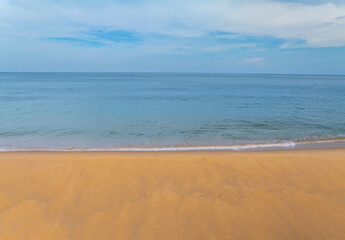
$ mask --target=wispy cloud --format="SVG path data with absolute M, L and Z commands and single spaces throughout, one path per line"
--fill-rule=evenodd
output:
M 13 1 L 0 0 L 0 4 L 2 11 L 0 18 L 0 34 L 16 34 L 29 37 L 61 37 L 70 36 L 89 29 L 107 29 L 99 36 L 111 41 L 113 38 L 122 41 L 132 41 L 135 36 L 131 33 L 142 34 L 160 34 L 175 37 L 192 38 L 206 36 L 210 33 L 219 33 L 217 37 L 230 38 L 243 35 L 248 36 L 270 36 L 290 41 L 296 40 L 304 42 L 303 47 L 320 47 L 345 46 L 345 4 L 319 2 L 312 5 L 310 1 L 288 2 L 281 2 L 269 0 L 246 0 L 242 1 L 236 0 L 216 0 L 212 1 L 202 0 L 191 0 L 187 2 L 180 0 L 170 0 L 159 2 L 153 0 L 131 1 L 127 2 L 103 0 L 101 4 L 95 5 L 90 1 L 46 1 L 40 0 L 27 2 L 23 0 Z M 297 43 L 286 47 L 298 47 Z
M 54 41 L 59 42 L 68 42 L 72 44 L 80 44 L 88 46 L 97 47 L 103 46 L 105 45 L 101 42 L 97 41 L 92 41 L 79 38 L 67 37 L 49 37 L 51 38 L 46 38 L 46 40 Z
M 95 30 L 97 31 L 92 31 L 86 32 L 87 35 L 98 39 L 104 41 L 108 41 L 118 43 L 124 43 L 122 42 L 129 43 L 136 43 L 140 41 L 140 36 L 137 34 L 133 32 L 125 31 L 121 30 L 107 31 Z
M 276 71 L 288 72 L 293 70 L 292 65 L 301 72 L 314 72 L 332 72 L 344 73 L 345 30 L 345 0 L 168 0 L 163 1 L 151 0 L 101 0 L 96 2 L 89 0 L 0 0 L 0 70 L 8 70 L 17 69 L 21 70 L 58 69 L 72 70 L 77 67 L 81 70 L 131 70 L 144 71 L 149 70 L 213 71 L 248 71 L 263 72 Z M 281 55 L 288 49 L 294 49 L 293 53 Z M 78 66 L 73 63 L 78 62 Z
M 234 44 L 220 45 L 219 44 L 215 46 L 207 47 L 203 48 L 204 51 L 209 52 L 218 52 L 227 51 L 232 49 L 243 48 L 253 48 L 257 46 L 259 44 L 249 43 L 236 43 L 238 44 Z
M 260 63 L 264 61 L 264 58 L 260 57 L 256 58 L 249 58 L 245 59 L 239 63 L 243 64 L 251 64 Z

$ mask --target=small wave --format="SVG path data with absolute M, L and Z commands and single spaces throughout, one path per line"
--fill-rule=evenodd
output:
M 97 151 L 114 152 L 154 152 L 177 151 L 206 151 L 229 150 L 242 150 L 262 148 L 281 148 L 294 147 L 296 144 L 293 142 L 285 142 L 283 143 L 256 144 L 234 145 L 225 145 L 203 146 L 184 146 L 168 147 L 170 146 L 162 147 L 115 147 L 93 148 L 14 148 L 6 147 L 0 148 L 0 152 L 8 152 L 29 151 L 44 151 L 79 152 Z
M 345 142 L 345 137 L 337 137 L 335 138 L 329 138 L 317 139 L 301 140 L 295 140 L 294 142 L 297 144 L 306 144 L 321 143 L 319 144 L 324 143 L 328 143 L 341 142 Z
M 0 147 L 0 152 L 23 152 L 30 151 L 41 152 L 39 151 L 46 152 L 52 151 L 55 152 L 164 152 L 187 151 L 235 151 L 254 150 L 259 149 L 264 150 L 279 149 L 304 148 L 303 145 L 308 145 L 335 143 L 344 143 L 345 147 L 345 138 L 333 138 L 335 139 L 305 140 L 298 140 L 285 142 L 269 143 L 265 143 L 234 145 L 223 145 L 189 146 L 166 146 L 144 147 L 105 147 L 95 148 L 91 147 L 77 148 L 75 147 L 57 148 L 52 147 L 48 148 L 32 148 L 10 147 Z

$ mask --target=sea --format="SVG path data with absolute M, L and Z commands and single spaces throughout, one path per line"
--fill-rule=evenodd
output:
M 239 150 L 341 147 L 345 147 L 345 76 L 337 75 L 242 74 L 168 73 L 0 73 L 0 151 L 176 151 L 199 150 Z

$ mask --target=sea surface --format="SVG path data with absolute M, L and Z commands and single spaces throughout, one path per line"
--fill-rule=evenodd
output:
M 33 150 L 138 150 L 142 151 L 149 150 L 245 149 L 265 147 L 294 148 L 298 145 L 314 143 L 344 143 L 345 135 L 345 76 L 311 75 L 238 74 L 127 73 L 0 73 L 0 151 Z

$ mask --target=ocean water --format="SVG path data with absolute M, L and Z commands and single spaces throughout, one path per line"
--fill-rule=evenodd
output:
M 266 146 L 294 147 L 298 144 L 313 142 L 325 142 L 342 141 L 345 136 L 345 76 L 309 75 L 239 74 L 187 74 L 165 73 L 0 73 L 0 150 L 43 149 L 78 150 L 142 150 L 236 149 Z

